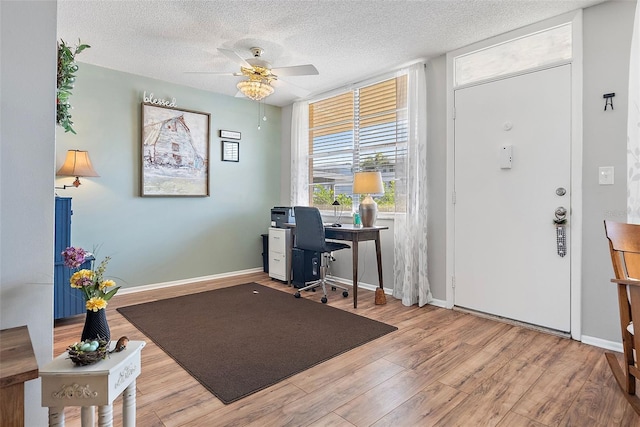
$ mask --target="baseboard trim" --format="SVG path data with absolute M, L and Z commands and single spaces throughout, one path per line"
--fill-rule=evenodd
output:
M 447 309 L 446 302 L 446 300 L 434 299 L 433 299 L 427 304 Z
M 241 275 L 258 273 L 263 271 L 262 267 L 237 271 L 217 274 L 215 275 L 204 276 L 186 279 L 182 279 L 174 281 L 163 282 L 127 288 L 123 288 L 119 290 L 119 294 L 128 294 L 169 287 L 178 286 L 203 282 L 224 278 L 237 276 Z
M 367 283 L 359 282 L 358 287 L 364 289 L 374 291 L 379 288 L 379 286 Z M 447 308 L 445 300 L 433 299 L 427 304 L 443 308 Z M 352 286 L 352 280 L 342 278 L 333 276 L 328 276 L 333 280 L 340 283 L 350 286 Z M 383 288 L 386 295 L 393 295 L 393 289 L 387 288 Z
M 169 287 L 191 284 L 224 278 L 237 276 L 241 275 L 259 273 L 263 271 L 262 267 L 244 270 L 224 273 L 219 274 L 165 282 L 156 283 L 120 289 L 118 294 L 127 294 Z M 359 288 L 374 291 L 379 287 L 376 285 L 359 282 Z M 329 277 L 337 282 L 352 286 L 352 281 L 337 277 L 329 276 Z M 392 289 L 384 288 L 385 294 L 390 295 L 392 294 Z
M 353 281 L 343 278 L 329 275 L 327 278 L 342 284 L 350 286 L 353 286 Z M 379 288 L 379 286 L 362 282 L 358 282 L 358 288 L 367 290 L 374 291 Z M 386 295 L 392 295 L 392 289 L 387 288 L 383 288 Z
M 581 338 L 582 343 L 621 353 L 623 352 L 623 348 L 622 343 L 605 340 L 596 337 L 586 336 L 583 335 Z

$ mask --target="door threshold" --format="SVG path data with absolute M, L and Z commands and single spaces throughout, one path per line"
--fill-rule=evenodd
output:
M 536 331 L 571 339 L 571 334 L 567 332 L 557 330 L 519 321 L 496 315 L 494 315 L 478 311 L 457 306 L 453 306 L 453 310 L 477 316 L 479 317 L 497 321 L 515 326 L 519 326 Z

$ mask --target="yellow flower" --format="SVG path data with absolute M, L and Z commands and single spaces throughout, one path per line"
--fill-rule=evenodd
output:
M 89 310 L 96 312 L 101 309 L 103 309 L 107 306 L 107 302 L 103 299 L 98 297 L 93 297 L 86 301 L 86 309 Z
M 76 272 L 71 276 L 70 281 L 70 286 L 73 288 L 77 288 L 81 289 L 81 288 L 92 285 L 94 273 L 90 270 L 84 269 Z
M 112 287 L 116 285 L 115 281 L 111 280 L 105 280 L 100 284 L 99 288 L 101 291 L 108 287 Z

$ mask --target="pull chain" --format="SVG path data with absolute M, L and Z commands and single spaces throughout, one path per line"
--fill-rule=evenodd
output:
M 258 101 L 258 107 L 257 105 L 258 110 L 257 119 L 257 129 L 260 130 L 261 130 L 260 117 L 260 105 L 261 101 Z
M 258 101 L 258 106 L 257 125 L 257 129 L 261 131 L 261 122 L 260 118 L 261 114 L 261 104 L 262 106 L 262 121 L 267 121 L 266 112 L 263 101 Z

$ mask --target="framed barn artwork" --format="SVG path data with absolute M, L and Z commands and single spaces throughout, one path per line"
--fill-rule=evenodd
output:
M 202 197 L 209 196 L 210 117 L 210 113 L 154 105 L 142 102 L 141 192 L 141 196 L 173 196 Z

